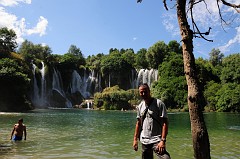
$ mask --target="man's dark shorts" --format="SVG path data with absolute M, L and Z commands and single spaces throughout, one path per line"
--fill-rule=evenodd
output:
M 16 134 L 13 138 L 14 141 L 18 141 L 22 140 L 22 136 L 16 136 Z

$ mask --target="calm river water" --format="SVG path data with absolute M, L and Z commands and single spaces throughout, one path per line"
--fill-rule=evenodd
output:
M 132 142 L 136 118 L 136 112 L 106 111 L 100 111 L 73 109 L 66 109 L 58 110 L 37 110 L 27 113 L 0 113 L 0 158 L 3 159 L 86 159 L 139 159 L 141 151 L 135 152 L 132 148 Z M 204 115 L 208 130 L 211 146 L 211 155 L 213 159 L 240 159 L 240 114 L 232 113 L 205 113 Z M 169 113 L 169 118 L 170 122 L 169 133 L 167 140 L 167 148 L 173 159 L 193 159 L 193 152 L 189 117 L 189 113 Z M 13 142 L 9 140 L 13 124 L 17 122 L 18 118 L 24 118 L 24 122 L 27 127 L 27 141 Z

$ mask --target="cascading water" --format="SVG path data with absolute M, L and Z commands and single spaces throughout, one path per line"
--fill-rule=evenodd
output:
M 133 69 L 131 71 L 130 81 L 131 87 L 130 88 L 132 89 L 137 88 L 137 84 L 136 71 L 137 70 Z
M 34 105 L 37 105 L 39 102 L 39 89 L 37 83 L 37 81 L 35 73 L 36 69 L 36 65 L 34 64 L 32 64 L 33 68 L 32 73 L 33 71 L 33 92 L 32 101 Z
M 37 70 L 38 67 L 33 63 L 33 92 L 32 101 L 35 106 L 39 108 L 54 107 L 63 107 L 72 108 L 73 104 L 79 105 L 81 100 L 80 94 L 83 98 L 88 99 L 96 92 L 101 92 L 103 88 L 102 89 L 101 83 L 102 77 L 100 73 L 93 70 L 86 70 L 86 69 L 82 72 L 83 76 L 81 77 L 79 73 L 74 69 L 71 76 L 70 84 L 64 84 L 69 86 L 68 92 L 65 92 L 63 88 L 63 84 L 60 72 L 55 68 L 53 68 L 52 75 L 52 87 L 46 89 L 46 83 L 48 83 L 48 87 L 50 82 L 45 80 L 45 66 L 43 62 L 41 68 Z M 153 82 L 158 80 L 158 70 L 153 69 L 147 70 L 149 69 L 141 69 L 138 71 L 133 69 L 131 75 L 129 75 L 129 80 L 130 86 L 128 87 L 133 89 L 138 88 L 138 85 L 142 83 L 147 83 L 150 87 Z M 106 87 L 111 86 L 111 75 L 109 74 L 108 78 L 108 83 Z M 35 75 L 38 70 L 39 74 Z M 49 79 L 51 78 L 46 78 Z
M 150 87 L 153 82 L 158 80 L 158 70 L 153 69 L 147 70 L 149 69 L 140 69 L 140 71 L 138 73 L 136 85 L 136 86 L 140 85 L 138 84 L 147 83 Z
M 100 86 L 101 80 L 101 76 L 100 76 L 97 74 L 96 74 L 94 70 L 91 70 L 90 74 L 87 76 L 89 76 L 87 82 L 87 90 L 88 92 L 92 92 L 94 93 L 95 91 L 99 91 L 98 92 L 102 90 L 101 85 Z M 100 81 L 100 84 L 99 82 Z M 92 88 L 93 87 L 95 88 Z
M 72 107 L 72 104 L 70 100 L 66 98 L 66 95 L 63 89 L 63 87 L 61 75 L 59 71 L 54 68 L 53 71 L 53 75 L 52 90 L 53 90 L 57 92 L 64 98 L 65 98 L 66 102 L 65 103 L 65 107 L 70 108 Z
M 53 71 L 53 77 L 52 88 L 53 90 L 57 90 L 59 93 L 64 94 L 65 94 L 64 89 L 63 91 L 62 79 L 59 71 L 54 68 Z
M 39 68 L 39 71 L 41 75 L 41 79 L 39 83 L 40 87 L 39 89 L 36 76 L 36 70 L 37 66 L 34 64 L 32 64 L 33 68 L 33 94 L 32 101 L 35 106 L 41 108 L 45 107 L 49 104 L 47 104 L 46 92 L 46 88 L 45 73 L 45 67 L 44 62 L 41 62 L 42 66 L 40 70 Z
M 84 98 L 89 98 L 91 96 L 90 92 L 88 92 L 87 88 L 88 86 L 89 76 L 87 76 L 86 72 L 84 72 L 84 76 L 82 79 L 81 77 L 75 69 L 72 74 L 71 89 L 71 93 L 73 93 L 80 92 Z
M 151 85 L 154 81 L 157 81 L 158 77 L 158 70 L 152 69 L 150 71 L 149 69 L 148 76 L 148 82 L 147 82 L 150 87 Z
M 45 66 L 43 61 L 40 63 L 42 64 L 42 68 L 39 70 L 41 74 L 41 78 L 42 76 L 41 80 L 41 84 L 40 99 L 40 106 L 45 106 L 46 102 L 46 88 L 45 73 Z

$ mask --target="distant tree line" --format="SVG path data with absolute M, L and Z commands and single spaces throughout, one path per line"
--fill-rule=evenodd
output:
M 180 109 L 187 110 L 187 86 L 183 66 L 182 50 L 180 44 L 176 41 L 172 40 L 167 44 L 160 40 L 147 49 L 143 48 L 136 52 L 132 49 L 121 49 L 111 48 L 108 53 L 100 53 L 86 57 L 85 58 L 80 48 L 72 44 L 64 55 L 53 54 L 51 49 L 48 45 L 34 44 L 26 39 L 20 46 L 17 46 L 16 40 L 17 38 L 13 30 L 6 28 L 0 28 L 0 110 L 6 110 L 6 109 L 18 111 L 32 109 L 31 103 L 29 99 L 29 92 L 32 76 L 32 62 L 39 64 L 43 61 L 48 65 L 53 66 L 57 65 L 65 69 L 74 69 L 87 68 L 101 73 L 107 78 L 110 74 L 114 79 L 113 88 L 106 89 L 105 91 L 96 94 L 95 99 L 101 102 L 104 109 L 119 109 L 126 108 L 120 105 L 128 104 L 137 99 L 137 95 L 133 95 L 131 91 L 120 87 L 132 69 L 158 69 L 159 75 L 158 81 L 153 84 L 151 88 L 153 96 L 162 99 L 170 109 Z M 211 111 L 240 112 L 240 69 L 239 65 L 240 61 L 240 53 L 234 53 L 226 57 L 217 49 L 213 49 L 209 54 L 209 59 L 196 58 L 197 72 L 201 87 L 204 93 L 204 97 L 203 101 L 205 106 L 205 110 Z M 113 94 L 111 94 L 116 92 L 121 94 Z

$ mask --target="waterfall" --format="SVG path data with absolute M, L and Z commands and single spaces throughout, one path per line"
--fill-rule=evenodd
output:
M 147 82 L 150 87 L 151 85 L 154 81 L 157 81 L 158 77 L 158 70 L 152 69 L 151 69 L 148 74 L 148 82 Z
M 34 104 L 35 105 L 40 102 L 38 101 L 39 99 L 39 89 L 37 84 L 37 80 L 35 74 L 36 69 L 36 65 L 32 63 L 33 68 L 32 73 L 33 71 L 33 92 L 32 101 Z
M 72 74 L 71 89 L 71 93 L 74 93 L 78 91 L 80 92 L 82 83 L 82 80 L 79 74 L 78 74 L 76 70 L 74 70 Z
M 92 73 L 89 75 L 91 79 L 91 84 L 90 82 L 89 88 L 93 88 L 94 86 L 94 89 L 90 91 L 93 93 L 96 92 L 101 92 L 102 91 L 101 82 L 101 75 L 97 72 L 96 74 L 94 70 L 90 72 Z
M 58 92 L 62 97 L 66 99 L 65 106 L 65 107 L 70 108 L 72 108 L 72 104 L 70 100 L 67 98 L 65 93 L 63 89 L 62 78 L 60 72 L 54 68 L 53 69 L 53 77 L 52 86 L 52 90 L 54 90 Z
M 88 74 L 87 85 L 87 91 L 90 92 L 94 92 L 98 87 L 98 75 L 95 75 L 95 71 L 93 70 L 92 69 L 89 75 Z M 92 91 L 93 86 L 94 88 Z
M 129 88 L 133 89 L 138 87 L 137 84 L 136 71 L 137 70 L 133 69 L 131 71 L 130 81 L 131 87 Z
M 74 70 L 72 74 L 71 89 L 71 93 L 75 93 L 77 92 L 81 93 L 84 98 L 89 98 L 91 94 L 89 93 L 87 89 L 88 87 L 88 82 L 90 79 L 88 75 L 87 75 L 85 71 L 84 72 L 84 76 L 83 78 L 78 74 L 76 70 Z
M 57 90 L 63 95 L 65 95 L 65 93 L 63 89 L 63 87 L 61 75 L 59 71 L 54 68 L 53 69 L 53 77 L 52 88 L 53 90 Z
M 139 84 L 146 83 L 149 85 L 149 88 L 153 82 L 158 80 L 158 70 L 153 69 L 147 70 L 149 69 L 140 69 L 139 73 L 138 71 L 137 83 L 137 87 Z
M 92 96 L 95 92 L 101 92 L 103 88 L 107 87 L 111 87 L 111 74 L 109 74 L 107 84 L 102 88 L 102 78 L 101 73 L 97 72 L 93 70 L 88 70 L 84 69 L 81 75 L 75 70 L 73 70 L 69 85 L 68 83 L 64 84 L 69 86 L 67 94 L 63 88 L 63 83 L 62 79 L 61 74 L 56 68 L 53 68 L 52 75 L 52 84 L 50 88 L 46 88 L 46 86 L 50 86 L 50 82 L 45 80 L 51 78 L 45 78 L 46 74 L 45 69 L 46 71 L 46 67 L 43 61 L 39 68 L 34 64 L 32 62 L 33 70 L 33 85 L 32 102 L 36 107 L 41 108 L 45 108 L 53 106 L 54 107 L 64 107 L 71 108 L 73 104 L 80 104 L 79 101 L 83 98 L 87 99 Z M 130 84 L 129 88 L 137 88 L 139 84 L 146 83 L 151 87 L 152 83 L 158 80 L 158 70 L 152 69 L 141 69 L 137 72 L 134 68 L 129 76 L 129 84 Z
M 45 97 L 46 93 L 46 88 L 45 73 L 45 66 L 43 61 L 40 63 L 42 64 L 42 68 L 40 69 L 41 77 L 42 77 L 41 80 L 41 87 L 40 102 L 41 106 L 46 106 L 44 105 L 46 100 L 46 95 Z
M 33 69 L 33 94 L 32 101 L 35 106 L 40 107 L 46 107 L 47 105 L 46 93 L 46 89 L 45 72 L 45 67 L 44 62 L 41 62 L 42 66 L 40 70 L 39 68 L 40 75 L 41 73 L 40 87 L 39 89 L 36 76 L 36 70 L 37 66 L 36 65 L 32 63 Z

